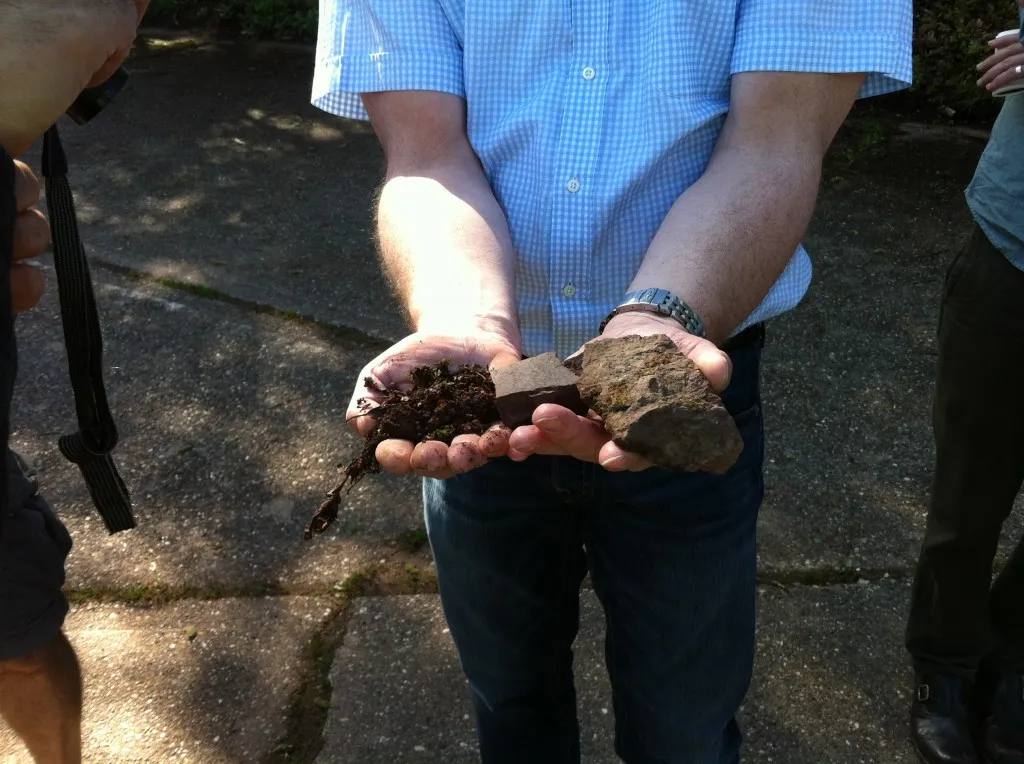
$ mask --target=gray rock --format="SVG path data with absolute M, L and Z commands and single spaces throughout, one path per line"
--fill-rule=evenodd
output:
M 602 416 L 605 428 L 620 446 L 646 457 L 656 465 L 668 469 L 724 473 L 734 464 L 744 446 L 733 419 L 696 365 L 682 354 L 666 335 L 632 336 L 599 340 L 586 346 L 578 385 L 584 402 Z

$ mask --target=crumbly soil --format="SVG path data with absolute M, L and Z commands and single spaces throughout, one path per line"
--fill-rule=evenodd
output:
M 372 414 L 376 423 L 365 439 L 361 452 L 348 464 L 338 464 L 344 477 L 316 512 L 304 532 L 304 537 L 309 540 L 314 533 L 323 533 L 337 517 L 342 491 L 349 490 L 366 475 L 379 473 L 381 469 L 375 454 L 378 444 L 387 439 L 407 440 L 412 442 L 439 441 L 450 444 L 456 436 L 464 434 L 483 434 L 499 417 L 495 404 L 495 389 L 488 370 L 480 365 L 465 366 L 453 371 L 449 360 L 434 365 L 417 368 L 411 372 L 412 388 L 403 390 L 396 387 L 381 388 L 370 377 L 365 380 L 367 387 L 380 395 L 382 400 L 375 408 L 363 402 L 363 415 Z

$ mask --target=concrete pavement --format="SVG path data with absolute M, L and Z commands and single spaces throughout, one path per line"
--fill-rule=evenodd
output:
M 115 455 L 136 500 L 139 529 L 112 537 L 105 533 L 76 472 L 56 453 L 56 438 L 74 425 L 55 296 L 18 322 L 22 355 L 13 443 L 34 462 L 39 480 L 75 535 L 68 585 L 77 607 L 67 626 L 83 657 L 88 682 L 86 759 L 92 761 L 458 762 L 475 760 L 468 701 L 439 609 L 422 532 L 416 481 L 369 477 L 347 498 L 337 529 L 307 545 L 301 527 L 357 444 L 342 422 L 352 383 L 360 367 L 405 330 L 376 266 L 369 209 L 381 172 L 381 154 L 367 128 L 336 120 L 308 106 L 311 52 L 304 48 L 151 40 L 134 62 L 132 87 L 92 126 L 64 129 L 105 331 L 108 390 L 123 439 Z M 929 420 L 937 297 L 943 271 L 967 227 L 961 192 L 983 143 L 970 135 L 908 129 L 892 135 L 882 156 L 851 132 L 830 163 L 809 243 L 816 281 L 804 306 L 770 325 L 763 380 L 768 443 L 767 496 L 760 527 L 761 612 L 757 677 L 744 713 L 750 762 L 910 762 L 903 729 L 908 679 L 900 644 L 907 583 L 923 524 L 931 464 Z M 601 616 L 588 593 L 577 654 L 587 762 L 612 762 L 609 694 L 600 659 Z M 0 738 L 0 761 L 23 761 L 9 737 Z M 1020 512 L 1007 531 L 1008 543 L 1020 537 Z

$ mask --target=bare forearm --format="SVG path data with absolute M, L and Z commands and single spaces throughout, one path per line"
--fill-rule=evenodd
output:
M 390 175 L 382 192 L 378 212 L 378 227 L 385 268 L 400 296 L 417 331 L 435 333 L 457 333 L 473 326 L 499 331 L 519 345 L 514 292 L 515 262 L 505 218 L 475 158 L 469 155 L 419 168 L 416 174 Z
M 683 194 L 673 207 L 650 246 L 631 288 L 659 287 L 669 289 L 692 306 L 703 319 L 710 339 L 719 344 L 756 308 L 787 265 L 806 230 L 813 211 L 820 178 L 820 157 L 801 146 L 769 152 L 730 150 L 715 157 L 702 178 Z
M 669 289 L 692 306 L 704 320 L 709 339 L 720 344 L 757 307 L 787 265 L 804 234 L 812 214 L 820 180 L 822 160 L 864 81 L 863 73 L 829 74 L 778 72 L 748 72 L 733 77 L 730 111 L 705 174 L 677 200 L 652 242 L 631 289 L 658 287 Z

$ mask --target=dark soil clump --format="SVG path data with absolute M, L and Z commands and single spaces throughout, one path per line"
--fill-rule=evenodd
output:
M 477 365 L 465 366 L 452 371 L 450 361 L 442 361 L 435 365 L 417 368 L 410 373 L 412 389 L 380 388 L 370 377 L 365 380 L 366 386 L 383 397 L 380 405 L 372 408 L 365 403 L 363 415 L 372 415 L 377 422 L 366 437 L 360 454 L 347 465 L 339 464 L 344 477 L 316 512 L 304 532 L 304 538 L 310 539 L 314 533 L 322 533 L 337 518 L 342 490 L 349 490 L 365 475 L 379 473 L 381 469 L 375 455 L 376 448 L 383 440 L 400 439 L 416 443 L 434 439 L 448 444 L 460 434 L 483 434 L 499 417 L 495 404 L 495 388 L 487 368 Z

